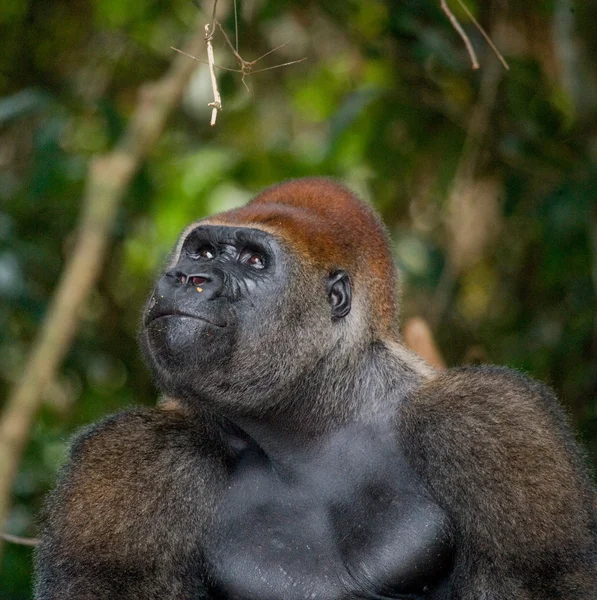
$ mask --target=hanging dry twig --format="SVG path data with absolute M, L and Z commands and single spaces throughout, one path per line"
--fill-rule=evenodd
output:
M 213 127 L 216 123 L 217 114 L 222 108 L 221 97 L 219 92 L 215 70 L 215 64 L 212 41 L 214 31 L 210 25 L 206 23 L 205 28 L 205 36 L 207 48 L 208 62 L 213 93 L 214 95 L 214 101 L 208 105 L 212 108 L 212 112 L 210 124 Z
M 509 70 L 509 66 L 504 57 L 495 45 L 489 35 L 477 20 L 466 5 L 462 0 L 458 0 L 459 4 L 470 19 L 478 30 L 482 35 L 488 44 L 502 64 L 506 70 Z
M 245 81 L 245 78 L 252 74 L 287 66 L 298 63 L 303 62 L 306 58 L 291 61 L 281 64 L 254 70 L 253 68 L 257 62 L 278 50 L 286 46 L 289 42 L 286 42 L 270 50 L 253 61 L 246 61 L 233 46 L 228 36 L 220 23 L 217 20 L 216 22 L 227 44 L 233 53 L 241 69 L 235 70 L 242 74 L 242 82 L 246 89 L 250 91 Z
M 460 36 L 464 43 L 471 60 L 472 68 L 476 70 L 480 67 L 476 53 L 468 36 L 453 13 L 448 6 L 445 0 L 440 0 L 440 4 L 443 11 L 449 19 L 452 26 Z
M 453 13 L 447 4 L 446 0 L 440 0 L 440 5 L 442 10 L 448 18 L 452 26 L 462 39 L 464 43 L 471 60 L 472 66 L 475 70 L 479 68 L 479 64 L 477 56 L 470 39 Z M 487 33 L 462 0 L 457 0 L 459 4 L 469 18 L 478 30 L 483 36 L 486 41 L 506 70 L 509 70 L 509 66 L 502 54 L 497 48 Z
M 205 24 L 205 36 L 208 60 L 205 61 L 171 46 L 171 49 L 196 61 L 209 66 L 214 101 L 208 105 L 213 108 L 210 124 L 214 127 L 218 111 L 222 110 L 222 102 L 218 87 L 215 69 L 220 69 L 241 74 L 241 82 L 249 93 L 250 91 L 245 79 L 250 75 L 303 62 L 306 58 L 291 61 L 276 65 L 255 70 L 254 67 L 259 61 L 288 44 L 288 42 L 275 47 L 253 61 L 247 61 L 240 54 L 238 50 L 238 26 L 236 0 L 234 0 L 235 34 L 235 44 L 233 45 L 229 37 L 216 17 L 216 11 L 218 0 L 214 0 L 211 24 Z M 220 66 L 215 64 L 212 40 L 215 32 L 217 26 L 239 65 L 239 70 Z

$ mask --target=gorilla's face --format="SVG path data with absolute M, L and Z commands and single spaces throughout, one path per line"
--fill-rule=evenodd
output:
M 253 228 L 216 225 L 199 225 L 187 234 L 166 271 L 160 278 L 146 306 L 141 335 L 141 341 L 145 356 L 162 392 L 177 398 L 235 404 L 251 405 L 251 397 L 263 408 L 283 383 L 287 386 L 293 375 L 303 373 L 328 351 L 334 319 L 345 315 L 350 304 L 349 281 L 342 273 L 333 273 L 328 277 L 300 267 L 293 254 L 272 234 Z
M 279 311 L 278 305 L 285 287 L 284 254 L 274 237 L 257 229 L 220 226 L 200 225 L 187 234 L 170 266 L 158 281 L 146 306 L 141 337 L 145 355 L 159 383 L 166 393 L 181 392 L 185 387 L 188 394 L 199 383 L 202 376 L 207 385 L 215 367 L 220 373 L 233 358 L 239 346 L 254 345 L 254 352 L 260 352 L 259 334 L 263 331 L 265 317 Z

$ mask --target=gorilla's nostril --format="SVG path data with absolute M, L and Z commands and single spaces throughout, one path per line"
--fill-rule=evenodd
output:
M 191 285 L 196 287 L 201 285 L 210 280 L 209 278 L 197 275 L 187 275 L 181 272 L 176 273 L 176 277 L 179 282 L 184 285 Z

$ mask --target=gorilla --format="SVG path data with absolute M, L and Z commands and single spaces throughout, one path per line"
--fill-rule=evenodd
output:
M 337 182 L 316 178 L 292 180 L 265 190 L 244 207 L 193 223 L 183 232 L 145 307 L 140 337 L 144 355 L 163 397 L 154 409 L 137 408 L 111 416 L 79 433 L 71 444 L 70 456 L 45 507 L 42 540 L 36 556 L 36 600 L 361 600 L 405 599 L 454 600 L 588 600 L 597 598 L 597 527 L 594 486 L 565 414 L 549 389 L 512 370 L 496 367 L 466 367 L 438 373 L 404 347 L 398 330 L 395 268 L 386 231 L 375 213 Z

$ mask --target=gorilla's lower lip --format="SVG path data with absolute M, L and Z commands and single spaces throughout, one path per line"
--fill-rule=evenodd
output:
M 146 322 L 146 326 L 147 326 L 156 321 L 166 318 L 188 318 L 205 322 L 216 327 L 222 328 L 226 327 L 227 323 L 220 323 L 210 320 L 203 316 L 185 313 L 170 313 L 160 314 L 154 317 Z

